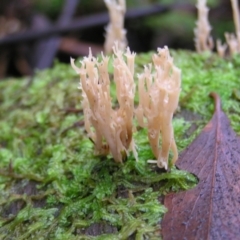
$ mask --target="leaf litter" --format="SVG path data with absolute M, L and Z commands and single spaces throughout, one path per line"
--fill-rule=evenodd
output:
M 240 154 L 240 139 L 232 129 L 229 120 L 221 108 L 221 102 L 219 96 L 215 93 L 210 94 L 214 98 L 215 104 L 215 110 L 212 118 L 202 131 L 200 135 L 192 142 L 180 156 L 176 164 L 179 169 L 191 172 L 197 176 L 199 180 L 198 186 L 190 190 L 178 193 L 171 193 L 165 197 L 164 203 L 168 210 L 162 221 L 162 231 L 163 239 L 238 239 L 240 235 Z

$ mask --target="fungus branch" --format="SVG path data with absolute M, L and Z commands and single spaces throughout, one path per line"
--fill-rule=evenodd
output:
M 232 55 L 233 55 L 240 52 L 240 31 L 239 14 L 238 1 L 236 0 L 231 0 L 231 3 L 233 12 L 233 16 L 234 20 L 235 28 L 236 35 L 228 33 L 225 33 L 225 35 L 226 41 L 229 47 L 230 53 Z
M 173 63 L 173 59 L 170 55 L 167 46 L 162 49 L 158 48 L 158 54 L 153 54 L 154 71 L 152 71 L 152 65 L 145 66 L 144 72 L 138 76 L 139 105 L 135 112 L 139 125 L 143 127 L 147 125 L 148 131 L 148 136 L 152 150 L 157 160 L 157 165 L 161 168 L 163 167 L 167 169 L 168 165 L 168 158 L 170 148 L 173 152 L 173 164 L 177 160 L 178 154 L 173 131 L 172 120 L 173 114 L 177 107 L 179 98 L 181 81 L 181 72 Z M 160 133 L 162 140 L 162 149 L 159 148 L 159 143 Z M 146 123 L 144 122 L 144 118 L 146 118 Z
M 240 27 L 239 14 L 239 10 L 238 1 L 236 0 L 231 0 L 232 10 L 233 10 L 233 14 L 235 29 L 235 34 L 231 33 L 225 33 L 226 44 L 221 44 L 220 40 L 217 40 L 217 51 L 219 56 L 224 57 L 228 46 L 231 57 L 232 56 L 240 52 Z
M 129 149 L 133 149 L 135 154 L 134 145 L 132 137 L 134 101 L 135 87 L 133 75 L 134 75 L 134 62 L 135 54 L 131 53 L 129 49 L 125 52 L 119 51 L 117 44 L 113 47 L 114 55 L 114 80 L 116 84 L 117 98 L 120 107 L 115 111 L 112 107 L 110 92 L 110 78 L 108 72 L 108 66 L 109 58 L 102 55 L 102 61 L 98 61 L 91 53 L 81 61 L 81 67 L 77 68 L 74 64 L 74 59 L 71 60 L 72 67 L 80 74 L 80 89 L 82 89 L 83 99 L 83 108 L 85 120 L 85 128 L 90 138 L 95 143 L 95 149 L 98 154 L 106 155 L 110 151 L 115 161 L 121 163 Z
M 208 20 L 208 14 L 209 10 L 207 6 L 206 5 L 206 0 L 198 0 L 197 6 L 198 12 L 198 20 L 196 24 L 196 28 L 194 29 L 195 39 L 195 46 L 198 53 L 206 51 L 210 51 L 213 49 L 214 45 L 212 37 L 210 36 L 211 28 L 211 27 Z
M 105 3 L 108 9 L 110 17 L 110 22 L 106 28 L 106 37 L 104 47 L 106 53 L 111 53 L 115 42 L 118 42 L 119 50 L 123 50 L 127 47 L 126 31 L 124 28 L 124 17 L 126 10 L 126 5 L 125 0 L 104 0 Z

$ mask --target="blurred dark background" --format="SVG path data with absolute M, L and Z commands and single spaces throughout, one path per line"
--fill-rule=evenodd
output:
M 108 22 L 108 14 L 103 0 L 0 0 L 0 79 L 10 76 L 17 76 L 32 75 L 36 69 L 44 69 L 52 66 L 54 59 L 63 62 L 69 62 L 70 56 L 77 57 L 88 54 L 89 45 L 95 55 L 103 50 L 105 27 Z M 127 35 L 128 43 L 132 51 L 139 52 L 146 52 L 167 45 L 171 48 L 176 49 L 187 49 L 194 50 L 193 31 L 197 17 L 196 0 L 126 0 L 128 10 L 126 14 L 125 27 L 127 30 Z M 234 32 L 234 28 L 232 16 L 232 12 L 230 0 L 208 0 L 206 4 L 210 7 L 209 20 L 212 26 L 212 35 L 215 40 L 220 37 L 224 42 L 224 32 Z

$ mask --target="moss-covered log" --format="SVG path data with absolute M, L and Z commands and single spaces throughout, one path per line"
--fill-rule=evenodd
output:
M 8 79 L 0 82 L 0 239 L 70 239 L 158 239 L 161 233 L 160 224 L 163 215 L 167 210 L 161 203 L 162 198 L 168 191 L 177 191 L 193 187 L 196 183 L 195 176 L 172 167 L 170 172 L 161 172 L 146 162 L 153 157 L 144 128 L 134 134 L 138 148 L 139 159 L 137 163 L 131 154 L 123 164 L 117 164 L 109 157 L 95 156 L 93 151 L 94 147 L 91 141 L 87 138 L 82 126 L 81 95 L 77 89 L 78 78 L 70 66 L 57 63 L 53 68 L 45 71 L 37 72 L 32 79 Z M 240 57 L 237 56 L 230 60 L 219 59 L 217 56 L 206 53 L 201 55 L 195 53 L 183 51 L 172 52 L 176 66 L 182 69 L 182 90 L 180 98 L 180 107 L 174 117 L 174 127 L 176 142 L 181 152 L 194 138 L 211 116 L 213 105 L 207 95 L 212 91 L 217 92 L 221 97 L 224 110 L 227 114 L 235 131 L 240 134 L 239 118 L 240 114 L 239 90 L 240 82 Z M 152 59 L 150 54 L 143 54 L 136 58 L 136 72 Z M 116 89 L 112 88 L 112 98 Z

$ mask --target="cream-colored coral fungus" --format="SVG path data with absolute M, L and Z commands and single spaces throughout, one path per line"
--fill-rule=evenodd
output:
M 234 23 L 235 27 L 236 35 L 235 34 L 225 33 L 226 42 L 227 42 L 231 56 L 232 55 L 239 53 L 240 53 L 240 26 L 239 11 L 238 0 L 231 0 L 231 2 L 233 13 Z
M 136 157 L 136 154 L 132 137 L 134 106 L 134 96 L 135 92 L 134 75 L 134 62 L 135 54 L 130 52 L 130 50 L 123 51 L 119 50 L 117 45 L 113 46 L 114 57 L 113 61 L 114 71 L 113 77 L 116 85 L 117 97 L 119 105 L 119 109 L 113 109 L 110 94 L 110 77 L 108 71 L 108 67 L 109 57 L 102 56 L 102 60 L 100 61 L 91 55 L 91 50 L 89 56 L 84 58 L 81 62 L 81 67 L 79 68 L 74 65 L 74 60 L 71 60 L 72 67 L 80 74 L 80 88 L 82 89 L 83 99 L 83 106 L 85 123 L 85 127 L 90 139 L 95 143 L 95 149 L 98 154 L 106 154 L 110 151 L 115 161 L 121 163 L 129 149 L 133 150 Z
M 138 121 L 140 126 L 148 128 L 148 136 L 152 150 L 158 161 L 154 161 L 150 160 L 149 162 L 157 162 L 158 167 L 168 169 L 168 160 L 170 148 L 173 153 L 173 159 L 172 161 L 174 164 L 178 157 L 178 153 L 174 137 L 172 122 L 173 114 L 177 107 L 181 88 L 181 72 L 173 63 L 173 59 L 170 55 L 167 47 L 163 48 L 158 50 L 158 54 L 153 54 L 153 61 L 154 65 L 153 70 L 151 64 L 145 67 L 144 72 L 138 76 L 139 105 L 135 112 Z M 162 141 L 162 147 L 159 149 L 159 144 L 160 134 Z M 143 120 L 146 119 L 146 122 Z
M 127 46 L 126 31 L 124 28 L 124 17 L 126 10 L 126 5 L 125 0 L 104 0 L 109 12 L 110 21 L 107 27 L 106 28 L 106 34 L 105 38 L 104 49 L 107 54 L 112 53 L 113 46 L 115 42 L 118 42 L 118 46 L 120 50 L 124 50 Z
M 209 10 L 207 6 L 206 5 L 206 0 L 198 0 L 197 4 L 198 14 L 198 19 L 196 24 L 196 28 L 194 29 L 195 39 L 195 46 L 198 53 L 206 51 L 210 51 L 213 49 L 214 45 L 212 37 L 210 36 L 211 28 L 211 27 L 208 20 L 208 14 Z

